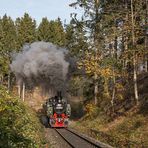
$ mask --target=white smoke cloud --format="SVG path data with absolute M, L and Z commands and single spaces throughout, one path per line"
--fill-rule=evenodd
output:
M 65 57 L 66 49 L 57 47 L 51 43 L 43 42 L 34 42 L 33 44 L 27 45 L 24 46 L 21 52 L 16 54 L 10 66 L 12 71 L 15 75 L 17 79 L 18 83 L 20 83 L 24 82 L 28 85 L 33 85 L 31 86 L 40 85 L 53 88 L 56 90 L 61 90 L 63 89 L 66 78 L 68 71 L 69 64 L 66 60 L 65 62 Z

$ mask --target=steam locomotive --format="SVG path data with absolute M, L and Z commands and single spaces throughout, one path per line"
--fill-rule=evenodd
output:
M 71 114 L 71 108 L 70 104 L 66 103 L 68 102 L 62 98 L 61 93 L 60 91 L 57 96 L 50 98 L 47 100 L 44 106 L 44 109 L 46 114 L 48 125 L 50 125 L 52 127 L 68 127 L 69 118 Z

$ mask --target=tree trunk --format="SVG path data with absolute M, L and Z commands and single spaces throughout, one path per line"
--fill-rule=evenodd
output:
M 118 57 L 117 51 L 118 49 L 118 40 L 117 36 L 115 36 L 114 45 L 114 56 L 116 60 Z
M 115 86 L 116 84 L 115 73 L 113 69 L 113 89 L 111 102 L 113 114 L 114 112 L 114 103 L 115 97 L 116 87 Z
M 125 53 L 128 52 L 128 44 L 129 40 L 128 33 L 129 35 L 126 24 L 129 20 L 128 7 L 128 1 L 126 0 L 125 3 L 125 10 L 126 14 L 125 19 L 125 28 L 123 29 L 127 30 L 125 32 L 125 38 L 124 47 L 124 51 Z M 127 58 L 125 58 L 125 69 L 126 71 L 124 72 L 128 74 L 128 78 L 129 80 L 131 76 L 131 72 L 130 67 L 131 63 L 129 59 L 129 57 Z
M 0 80 L 0 85 L 4 84 L 3 83 L 3 75 L 1 75 Z
M 137 79 L 137 72 L 136 61 L 136 57 L 133 58 L 134 74 L 134 92 L 137 105 L 139 100 L 138 96 L 138 92 Z
M 10 92 L 11 84 L 11 74 L 9 69 L 8 76 L 8 83 L 7 81 L 8 85 L 7 88 L 8 86 L 8 92 Z
M 25 83 L 23 81 L 23 86 L 22 97 L 23 103 L 25 100 Z
M 105 95 L 108 99 L 109 97 L 109 92 L 108 83 L 108 79 L 106 78 L 104 78 L 104 89 Z
M 95 105 L 99 104 L 98 103 L 98 85 L 97 74 L 95 74 L 95 80 L 94 84 L 95 82 L 94 87 L 94 93 L 95 99 L 94 97 L 95 101 L 94 99 L 95 102 Z
M 137 60 L 136 53 L 134 50 L 133 53 L 134 51 L 133 56 L 133 71 L 134 75 L 133 73 L 134 88 L 134 93 L 136 102 L 138 105 L 139 99 L 138 92 L 138 88 L 137 84 L 138 86 L 137 81 L 137 72 L 136 63 L 137 65 L 136 60 Z M 133 48 L 137 47 L 135 45 L 135 37 L 134 30 L 135 32 L 134 24 L 135 26 L 134 19 L 134 15 L 133 4 L 133 0 L 131 0 L 131 10 L 132 24 L 132 40 Z
M 148 56 L 147 52 L 148 48 L 148 30 L 147 28 L 145 35 L 145 49 L 146 55 L 144 56 L 145 68 L 145 72 L 148 72 Z M 146 26 L 148 23 L 148 0 L 145 0 L 146 4 L 146 9 L 145 22 Z
M 19 80 L 18 83 L 18 95 L 20 99 L 22 96 L 22 87 L 23 83 L 22 80 Z
M 21 86 L 22 85 L 18 84 L 18 93 L 20 99 L 21 97 Z

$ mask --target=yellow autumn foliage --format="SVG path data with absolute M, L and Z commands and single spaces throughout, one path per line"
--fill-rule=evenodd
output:
M 110 67 L 101 67 L 101 60 L 102 60 L 100 55 L 99 54 L 95 54 L 95 55 L 91 53 L 89 53 L 88 51 L 85 53 L 85 57 L 80 61 L 77 63 L 78 67 L 78 69 L 80 69 L 84 68 L 86 73 L 86 74 L 90 75 L 94 75 L 97 74 L 97 76 L 101 76 L 106 78 L 110 78 L 116 75 L 117 77 L 117 72 L 113 71 L 114 70 Z
M 97 114 L 98 110 L 98 109 L 95 104 L 91 103 L 88 103 L 85 107 L 85 108 L 87 115 L 85 116 L 92 117 L 93 117 Z

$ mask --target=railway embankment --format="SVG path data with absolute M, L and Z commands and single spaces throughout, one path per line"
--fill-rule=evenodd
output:
M 148 117 L 146 113 L 147 112 L 143 109 L 142 111 L 140 106 L 138 106 L 133 108 L 124 114 L 124 115 L 116 117 L 117 118 L 113 119 L 105 115 L 101 114 L 96 117 L 82 117 L 84 118 L 76 122 L 72 121 L 70 127 L 80 132 L 88 135 L 102 142 L 108 143 L 114 147 L 124 148 L 128 147 L 133 148 L 144 148 L 148 147 Z M 145 110 L 147 110 L 146 107 Z
M 120 103 L 115 104 L 115 109 L 113 113 L 112 110 L 109 110 L 109 113 L 106 112 L 97 107 L 90 102 L 85 106 L 86 114 L 81 118 L 75 122 L 76 121 L 71 121 L 71 122 L 70 126 L 78 131 L 86 134 L 98 140 L 109 144 L 115 147 L 122 148 L 130 147 L 131 148 L 147 148 L 148 146 L 148 74 L 146 73 L 138 76 L 138 83 L 139 99 L 139 103 L 136 105 L 134 102 L 134 95 L 132 89 L 132 82 L 128 87 L 127 92 L 123 95 L 127 98 L 124 98 L 123 101 L 118 102 Z M 104 101 L 102 100 L 101 104 Z
M 20 100 L 21 99 L 17 97 L 13 94 L 8 92 L 6 88 L 1 86 L 0 87 L 0 146 L 1 148 L 5 148 L 28 147 L 44 147 L 44 146 L 46 142 L 44 138 L 43 128 L 35 112 L 25 103 Z

